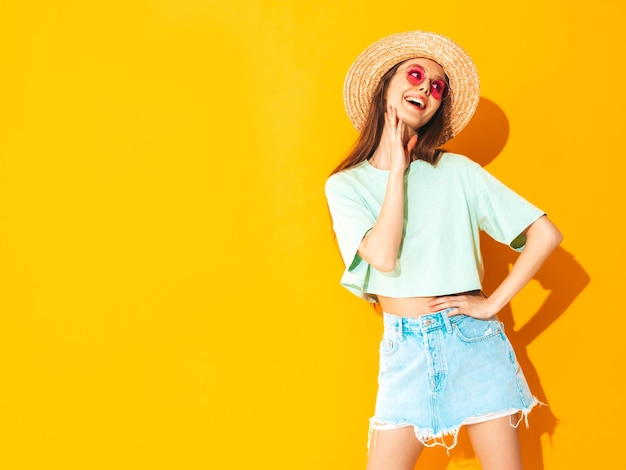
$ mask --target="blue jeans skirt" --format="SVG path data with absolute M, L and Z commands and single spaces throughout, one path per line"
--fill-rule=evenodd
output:
M 449 309 L 437 313 L 410 318 L 383 313 L 384 331 L 380 345 L 379 384 L 374 417 L 370 421 L 370 440 L 375 431 L 412 426 L 418 439 L 427 446 L 440 445 L 450 448 L 456 444 L 456 437 L 461 426 L 512 415 L 511 424 L 516 427 L 539 402 L 531 393 L 501 322 L 496 319 L 480 320 L 464 315 L 448 316 Z

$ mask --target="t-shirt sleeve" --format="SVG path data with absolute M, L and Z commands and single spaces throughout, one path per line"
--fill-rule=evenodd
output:
M 357 252 L 359 246 L 363 238 L 376 222 L 376 218 L 364 201 L 353 187 L 340 179 L 337 175 L 333 175 L 326 181 L 325 192 L 334 230 L 341 255 L 347 270 L 351 271 L 357 268 L 363 261 Z
M 476 197 L 476 208 L 479 227 L 495 240 L 501 243 L 506 244 L 516 251 L 522 251 L 526 241 L 522 233 L 530 225 L 545 213 L 509 188 L 483 168 L 479 166 L 474 175 L 474 186 Z

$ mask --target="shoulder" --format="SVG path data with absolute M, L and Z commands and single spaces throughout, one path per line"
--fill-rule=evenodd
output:
M 483 169 L 481 165 L 464 155 L 447 152 L 445 152 L 440 158 L 436 165 L 436 171 L 442 172 L 442 176 L 459 181 L 472 181 Z
M 326 179 L 325 186 L 325 192 L 342 192 L 348 190 L 353 189 L 363 177 L 367 170 L 365 162 L 333 174 Z
M 436 166 L 439 168 L 453 170 L 468 170 L 475 171 L 482 168 L 478 163 L 464 155 L 448 152 L 444 152 L 441 156 Z

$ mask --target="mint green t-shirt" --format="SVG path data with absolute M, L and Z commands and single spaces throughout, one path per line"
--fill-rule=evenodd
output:
M 332 175 L 326 180 L 325 191 L 339 248 L 346 268 L 341 279 L 341 284 L 355 294 L 371 302 L 377 302 L 377 295 L 393 297 L 437 296 L 482 289 L 483 265 L 480 249 L 479 231 L 483 230 L 494 239 L 519 251 L 523 249 L 524 240 L 515 240 L 523 231 L 544 213 L 503 184 L 475 162 L 461 155 L 444 152 L 436 166 L 420 160 L 412 162 L 405 174 L 405 194 L 404 231 L 395 270 L 387 273 L 373 268 L 356 253 L 360 242 L 376 221 L 384 199 L 388 175 L 388 171 L 375 168 L 366 161 L 354 167 Z

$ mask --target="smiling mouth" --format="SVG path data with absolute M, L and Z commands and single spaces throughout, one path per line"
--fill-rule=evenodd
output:
M 407 101 L 413 105 L 421 109 L 423 109 L 425 108 L 425 104 L 423 100 L 419 98 L 415 97 L 407 97 L 406 100 Z

